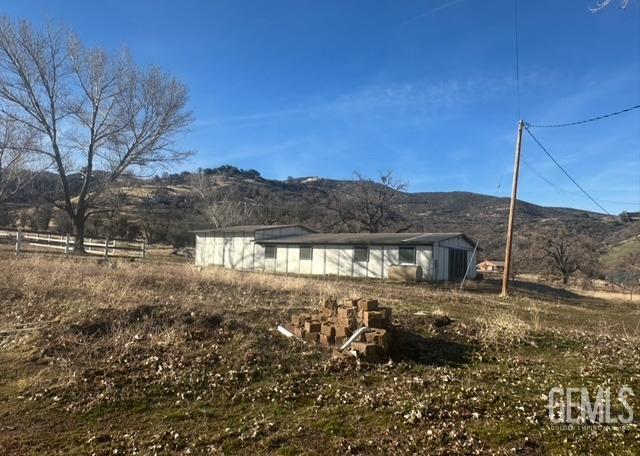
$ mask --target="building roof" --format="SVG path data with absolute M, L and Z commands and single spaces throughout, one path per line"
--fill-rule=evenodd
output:
M 323 245 L 336 245 L 340 244 L 357 245 L 431 245 L 437 242 L 458 237 L 462 237 L 471 244 L 476 245 L 474 241 L 463 233 L 339 233 L 337 234 L 308 234 L 296 235 L 260 240 L 255 241 L 260 244 L 300 244 Z
M 299 227 L 304 228 L 310 231 L 314 231 L 302 225 L 298 224 L 284 224 L 280 225 L 244 225 L 232 226 L 221 228 L 214 228 L 199 230 L 194 230 L 190 232 L 195 233 L 204 233 L 213 232 L 220 233 L 253 232 L 264 230 L 294 227 Z

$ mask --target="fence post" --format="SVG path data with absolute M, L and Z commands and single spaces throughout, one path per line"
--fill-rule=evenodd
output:
M 66 234 L 65 244 L 64 253 L 66 255 L 68 255 L 70 241 L 70 237 L 69 234 Z
M 19 230 L 16 233 L 16 255 L 17 257 L 20 253 L 21 244 L 22 238 L 22 234 L 21 229 L 17 229 Z
M 108 256 L 109 239 L 108 236 L 105 240 L 104 255 L 105 260 Z
M 144 259 L 145 259 L 146 253 L 146 242 L 143 238 L 142 243 L 142 247 L 141 258 Z

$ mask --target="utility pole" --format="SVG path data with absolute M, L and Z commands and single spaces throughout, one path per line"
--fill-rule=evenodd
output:
M 515 216 L 517 196 L 520 162 L 522 139 L 523 131 L 525 123 L 521 119 L 518 124 L 518 128 L 516 144 L 514 170 L 512 191 L 508 223 L 506 250 L 505 251 L 505 262 L 503 276 L 502 289 L 501 296 L 508 296 L 509 279 L 511 264 L 512 243 L 513 235 L 513 229 Z

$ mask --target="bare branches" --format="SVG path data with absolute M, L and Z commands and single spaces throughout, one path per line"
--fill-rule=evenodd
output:
M 31 161 L 31 156 L 28 151 L 34 150 L 37 146 L 33 137 L 22 125 L 8 118 L 0 118 L 0 204 L 6 201 L 15 195 L 26 186 L 38 175 L 39 171 L 34 169 L 30 169 Z
M 145 171 L 184 159 L 189 153 L 176 148 L 176 140 L 187 128 L 192 118 L 186 108 L 188 96 L 186 87 L 157 68 L 142 69 L 135 65 L 127 54 L 114 58 L 101 49 L 86 48 L 75 36 L 62 27 L 52 25 L 38 30 L 25 22 L 16 23 L 5 17 L 0 19 L 0 109 L 5 118 L 20 126 L 30 138 L 34 138 L 33 144 L 23 146 L 24 152 L 45 156 L 52 160 L 60 180 L 64 202 L 60 204 L 73 221 L 76 238 L 81 248 L 84 231 L 84 222 L 103 194 L 125 174 Z M 80 187 L 71 184 L 69 176 L 80 174 L 82 179 Z
M 611 4 L 613 0 L 598 0 L 596 5 L 593 7 L 589 7 L 589 10 L 593 13 L 599 12 L 601 10 L 605 8 Z M 630 0 L 620 0 L 620 9 L 624 9 L 623 10 L 627 8 L 630 2 Z
M 354 172 L 358 180 L 353 182 L 354 190 L 347 195 L 339 195 L 335 193 L 330 195 L 326 205 L 327 209 L 337 217 L 341 225 L 350 231 L 375 233 L 395 227 L 404 222 L 404 217 L 397 209 L 397 203 L 402 192 L 406 190 L 407 184 L 395 178 L 391 172 L 381 175 L 378 183 L 364 176 L 358 172 Z M 400 232 L 409 228 L 402 226 Z
M 231 184 L 223 186 L 216 186 L 211 176 L 208 176 L 202 172 L 199 172 L 191 178 L 191 185 L 194 193 L 200 204 L 200 211 L 215 228 L 219 228 L 242 224 L 253 214 L 253 204 L 243 199 L 239 192 L 237 187 Z

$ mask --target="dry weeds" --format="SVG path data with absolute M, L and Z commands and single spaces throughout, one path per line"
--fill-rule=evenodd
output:
M 288 277 L 170 264 L 118 263 L 109 268 L 88 260 L 29 257 L 0 262 L 0 382 L 0 451 L 4 454 L 192 454 L 230 453 L 333 454 L 438 454 L 584 452 L 632 453 L 640 446 L 638 427 L 565 431 L 552 428 L 546 416 L 546 392 L 553 386 L 629 385 L 640 391 L 637 309 L 629 304 L 577 300 L 573 297 L 533 297 L 522 292 L 509 300 L 497 299 L 490 284 L 474 284 L 475 291 L 460 292 L 445 286 L 421 286 L 327 278 Z M 272 329 L 294 312 L 313 307 L 320 298 L 327 297 L 376 297 L 392 307 L 399 327 L 391 363 L 375 365 L 335 363 L 324 350 L 289 341 Z

